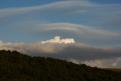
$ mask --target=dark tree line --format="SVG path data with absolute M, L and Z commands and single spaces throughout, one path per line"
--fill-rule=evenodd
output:
M 1 50 L 0 53 L 0 81 L 121 81 L 121 72 L 117 72 L 109 70 L 106 70 L 95 68 L 90 67 L 83 64 L 78 65 L 76 64 L 70 63 L 72 62 L 68 62 L 61 60 L 55 59 L 44 57 L 33 57 L 25 55 L 15 51 L 7 51 Z

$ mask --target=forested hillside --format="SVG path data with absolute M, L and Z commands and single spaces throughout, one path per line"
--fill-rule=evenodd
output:
M 0 81 L 121 81 L 121 72 L 117 72 L 108 70 L 106 70 L 95 68 L 90 67 L 83 64 L 78 65 L 76 64 L 70 63 L 72 62 L 68 62 L 61 60 L 55 59 L 44 57 L 33 57 L 25 55 L 15 51 L 7 51 L 1 50 L 0 53 Z

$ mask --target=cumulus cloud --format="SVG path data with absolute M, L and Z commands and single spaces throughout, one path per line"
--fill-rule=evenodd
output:
M 57 36 L 52 39 L 44 41 L 41 41 L 42 44 L 53 43 L 66 44 L 74 44 L 75 42 L 76 41 L 72 38 L 69 38 L 61 39 L 60 36 Z

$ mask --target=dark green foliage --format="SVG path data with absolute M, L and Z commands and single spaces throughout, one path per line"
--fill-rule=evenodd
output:
M 0 50 L 0 81 L 121 81 L 121 72 L 117 72 L 108 70 L 106 70 L 95 68 L 90 67 L 83 64 L 79 65 L 68 62 L 61 60 L 54 59 L 50 58 L 38 57 L 32 57 L 25 55 L 24 55 L 20 53 L 15 51 L 11 52 L 12 51 L 6 51 L 2 50 L 1 52 Z

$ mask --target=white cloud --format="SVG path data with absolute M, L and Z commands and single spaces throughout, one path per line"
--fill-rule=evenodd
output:
M 61 39 L 61 37 L 59 36 L 55 36 L 54 38 L 49 40 L 43 41 L 40 42 L 43 44 L 52 43 L 65 44 L 74 44 L 75 42 L 76 41 L 72 38 L 67 38 Z

